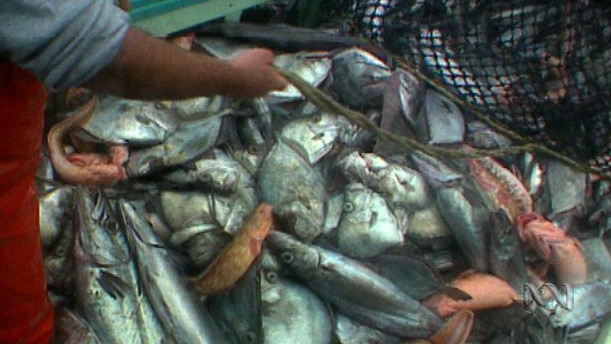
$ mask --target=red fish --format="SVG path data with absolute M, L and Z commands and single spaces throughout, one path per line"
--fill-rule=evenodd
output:
M 242 227 L 229 244 L 223 250 L 200 276 L 192 280 L 193 285 L 198 292 L 205 295 L 215 294 L 229 289 L 247 272 L 249 268 L 260 253 L 263 241 L 266 238 L 273 223 L 272 208 L 269 204 L 261 203 L 249 216 Z
M 518 178 L 494 159 L 487 157 L 488 158 L 473 159 L 469 161 L 470 169 L 475 180 L 490 197 L 497 206 L 506 212 L 513 223 L 515 223 L 518 216 L 522 214 L 533 212 L 533 202 L 532 198 L 524 186 Z

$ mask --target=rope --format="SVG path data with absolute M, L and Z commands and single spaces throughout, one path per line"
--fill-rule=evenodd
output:
M 481 158 L 489 156 L 499 157 L 526 152 L 544 155 L 555 159 L 580 172 L 597 174 L 601 178 L 611 180 L 611 172 L 606 172 L 586 164 L 578 162 L 541 144 L 530 142 L 519 135 L 493 121 L 478 109 L 462 100 L 443 88 L 438 87 L 436 82 L 419 72 L 405 61 L 399 60 L 398 65 L 411 72 L 417 77 L 426 82 L 453 101 L 469 109 L 481 120 L 497 131 L 516 141 L 525 142 L 520 145 L 497 149 L 457 148 L 451 148 L 427 145 L 408 137 L 397 135 L 382 129 L 363 114 L 345 107 L 320 90 L 314 87 L 295 73 L 279 68 L 275 68 L 285 79 L 296 87 L 306 99 L 324 111 L 342 116 L 364 129 L 370 131 L 380 140 L 387 141 L 409 150 L 417 150 L 436 157 L 461 158 Z

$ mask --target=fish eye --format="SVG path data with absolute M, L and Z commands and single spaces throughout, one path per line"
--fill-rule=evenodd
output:
M 289 264 L 293 262 L 295 257 L 294 257 L 293 253 L 289 252 L 283 252 L 280 257 L 284 263 L 285 263 Z
M 272 271 L 268 271 L 266 272 L 265 273 L 265 279 L 270 283 L 276 283 L 278 279 L 278 276 L 276 272 Z
M 351 202 L 345 202 L 343 205 L 343 211 L 347 213 L 353 212 L 355 208 L 353 203 Z
M 317 116 L 313 116 L 311 119 L 311 122 L 314 123 L 319 123 L 322 119 L 322 117 L 318 115 Z

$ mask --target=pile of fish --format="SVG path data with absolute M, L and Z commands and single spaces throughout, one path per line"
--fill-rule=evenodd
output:
M 57 154 L 72 149 L 65 160 L 79 171 L 113 167 L 112 180 L 75 186 L 43 156 L 38 175 L 41 233 L 49 291 L 57 309 L 56 342 L 69 343 L 501 343 L 604 342 L 611 340 L 611 261 L 608 231 L 611 227 L 611 183 L 573 171 L 557 162 L 529 154 L 481 159 L 440 158 L 391 146 L 336 114 L 321 112 L 291 86 L 260 99 L 237 101 L 220 97 L 148 102 L 96 95 L 97 103 L 78 108 L 85 114 L 69 145 L 49 149 Z M 484 125 L 404 69 L 392 69 L 374 54 L 355 47 L 337 50 L 279 53 L 274 64 L 297 74 L 344 105 L 360 111 L 386 129 L 431 144 L 461 149 L 506 147 L 512 142 Z M 223 39 L 199 37 L 193 49 L 228 59 L 246 46 Z M 54 145 L 66 143 L 62 138 L 49 141 Z

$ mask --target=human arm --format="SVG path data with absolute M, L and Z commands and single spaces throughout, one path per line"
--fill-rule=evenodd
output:
M 270 67 L 274 55 L 267 49 L 250 49 L 229 62 L 205 55 L 187 51 L 163 40 L 151 37 L 131 27 L 125 37 L 118 53 L 109 65 L 87 82 L 85 86 L 94 90 L 113 94 L 128 98 L 145 99 L 175 99 L 218 94 L 238 98 L 247 98 L 261 96 L 273 89 L 282 88 L 287 82 Z
M 232 63 L 181 50 L 160 39 L 156 39 L 130 28 L 128 15 L 114 6 L 111 1 L 99 0 L 89 2 L 46 0 L 13 0 L 0 2 L 0 56 L 8 55 L 11 60 L 22 67 L 30 70 L 51 90 L 64 90 L 70 87 L 85 85 L 95 90 L 126 97 L 145 99 L 168 98 L 181 98 L 219 94 L 235 97 L 249 97 L 266 93 L 269 89 L 282 86 L 284 81 L 266 65 L 271 58 L 269 52 L 249 51 Z

